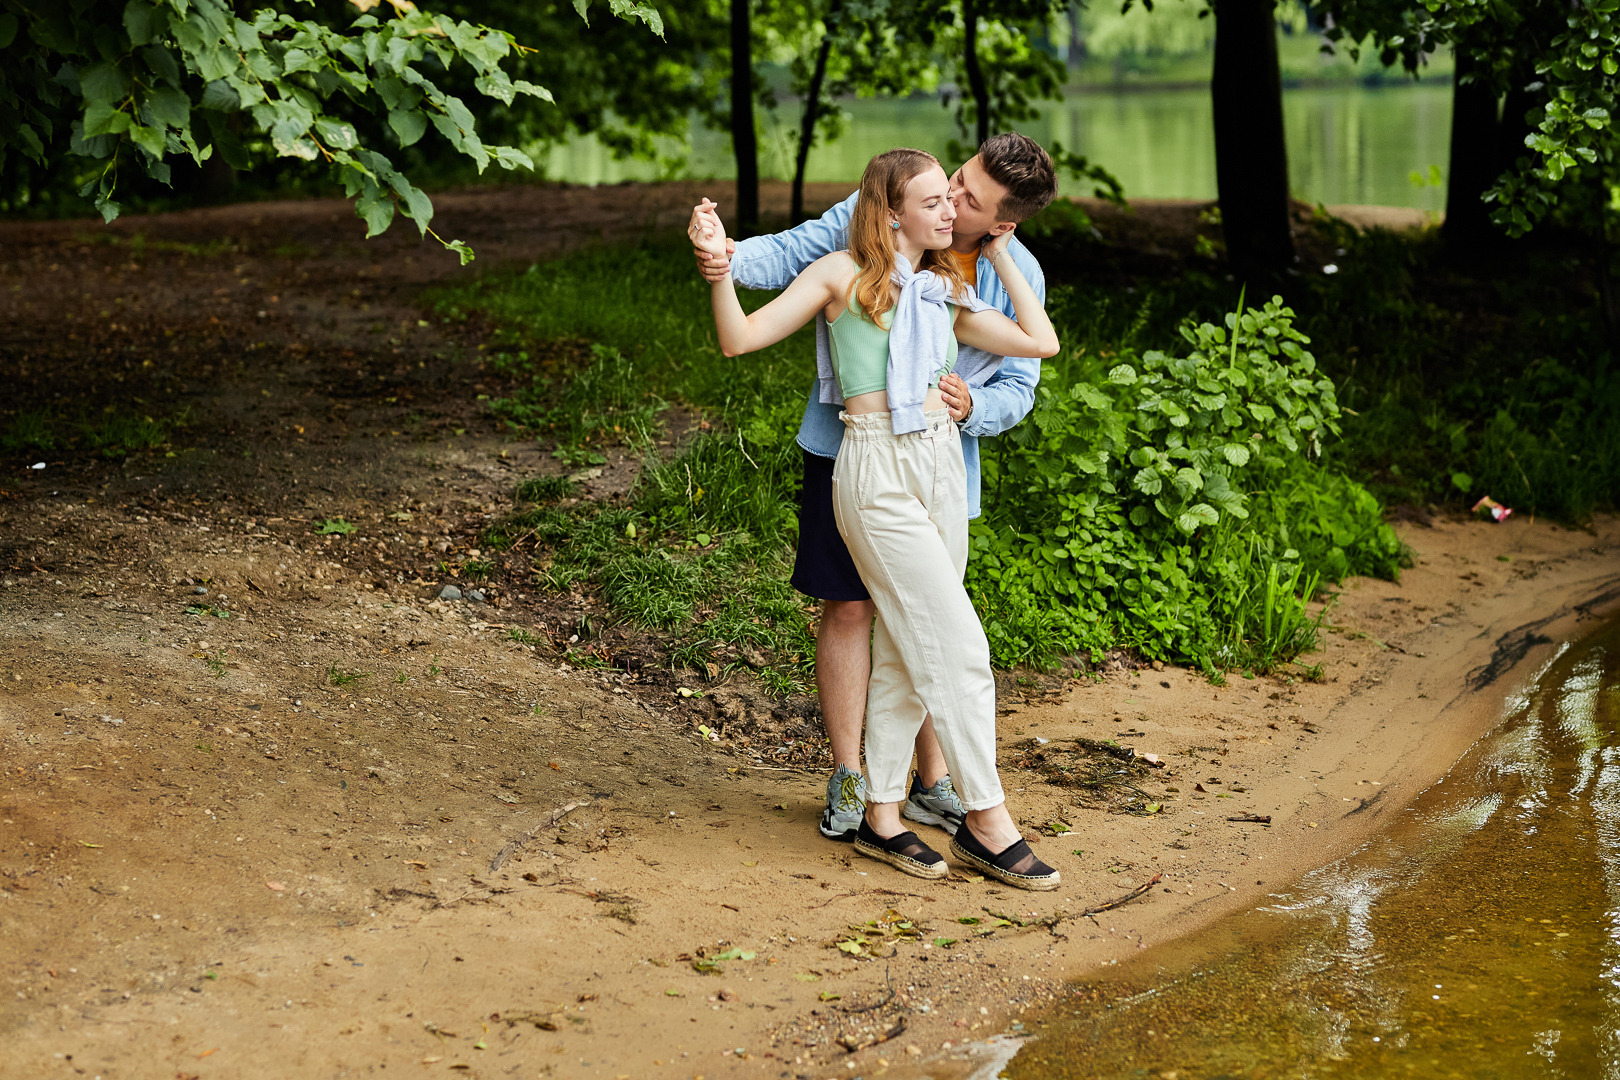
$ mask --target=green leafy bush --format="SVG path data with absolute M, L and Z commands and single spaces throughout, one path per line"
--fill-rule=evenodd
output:
M 1339 414 L 1333 382 L 1320 374 L 1290 310 L 1276 297 L 1263 308 L 1227 315 L 1226 325 L 1186 324 L 1180 330 L 1191 350 L 1183 357 L 1147 350 L 1132 362 L 1070 361 L 1068 370 L 1048 364 L 1033 415 L 985 453 L 986 516 L 974 524 L 969 584 L 983 608 L 997 658 L 1046 664 L 1061 654 L 1125 643 L 1153 656 L 1194 658 L 1208 664 L 1270 665 L 1299 651 L 1250 631 L 1297 622 L 1318 581 L 1337 581 L 1352 571 L 1392 577 L 1401 565 L 1403 550 L 1365 489 L 1320 467 L 1323 440 L 1337 436 Z M 1264 581 L 1271 599 L 1259 620 L 1242 618 L 1246 603 Z M 1277 594 L 1278 574 L 1290 587 Z

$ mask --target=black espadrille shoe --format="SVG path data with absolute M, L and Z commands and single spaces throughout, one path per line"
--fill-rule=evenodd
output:
M 965 822 L 957 831 L 951 843 L 951 850 L 954 855 L 986 875 L 1018 888 L 1036 891 L 1049 891 L 1058 888 L 1061 883 L 1060 873 L 1034 856 L 1026 841 L 1022 838 L 999 853 L 993 853 L 978 840 Z
M 920 840 L 915 833 L 908 831 L 889 838 L 880 837 L 870 826 L 863 816 L 853 843 L 855 850 L 863 855 L 889 864 L 909 875 L 925 879 L 941 879 L 947 876 L 948 868 L 943 857 Z

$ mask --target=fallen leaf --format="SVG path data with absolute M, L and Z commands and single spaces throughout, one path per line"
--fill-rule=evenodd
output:
M 807 982 L 811 982 L 820 981 L 821 975 L 809 972 L 794 973 L 793 977 L 796 981 Z
M 268 881 L 265 884 L 268 889 L 279 892 L 284 891 L 286 887 L 282 882 Z
M 433 1064 L 443 1060 L 443 1056 L 429 1056 L 420 1059 L 420 1064 Z
M 818 995 L 819 999 L 824 1002 L 840 1000 L 842 995 L 828 991 L 823 991 Z
M 958 939 L 954 939 L 945 937 L 937 937 L 933 939 L 933 944 L 937 947 L 944 948 L 948 948 L 958 943 Z
M 202 1052 L 196 1056 L 199 1060 L 210 1056 L 215 1053 L 217 1053 L 220 1048 L 216 1047 Z
M 743 865 L 746 867 L 757 867 L 759 864 L 757 859 L 753 861 L 744 861 Z
M 678 997 L 682 996 L 681 992 L 672 988 L 667 988 L 664 992 L 667 996 L 674 997 Z
M 81 840 L 76 842 L 82 847 L 94 849 L 101 848 L 103 845 L 86 842 Z

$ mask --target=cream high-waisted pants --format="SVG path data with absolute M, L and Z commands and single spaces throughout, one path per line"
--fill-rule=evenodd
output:
M 925 431 L 893 436 L 889 412 L 842 416 L 846 429 L 832 478 L 836 522 L 877 609 L 868 697 L 865 747 L 869 802 L 905 801 L 914 740 L 924 719 L 930 714 L 957 792 L 966 810 L 984 810 L 1005 801 L 996 768 L 995 693 L 987 639 L 962 582 L 969 550 L 965 468 L 957 426 L 943 409 L 927 413 Z

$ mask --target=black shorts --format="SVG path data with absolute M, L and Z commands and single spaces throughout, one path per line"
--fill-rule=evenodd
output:
M 813 598 L 835 601 L 863 601 L 871 599 L 836 524 L 832 496 L 832 480 L 835 461 L 803 451 L 803 481 L 800 497 L 800 532 L 791 582 L 796 589 Z

